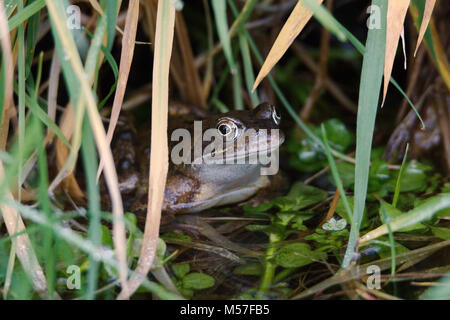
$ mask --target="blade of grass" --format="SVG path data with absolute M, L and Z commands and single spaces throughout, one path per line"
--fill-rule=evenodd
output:
M 424 38 L 428 51 L 431 56 L 445 83 L 447 87 L 450 91 L 450 67 L 446 52 L 441 42 L 440 37 L 436 28 L 433 18 L 430 18 L 429 27 L 425 30 Z M 410 8 L 410 12 L 412 16 L 417 27 L 418 28 L 424 18 L 425 12 L 426 7 L 424 1 L 412 0 Z
M 383 96 L 382 105 L 384 104 L 391 75 L 395 57 L 397 52 L 398 45 L 400 36 L 402 32 L 404 22 L 410 1 L 411 0 L 397 0 L 395 1 L 389 1 L 388 4 L 386 30 L 385 60 L 384 67 L 384 81 Z
M 212 2 L 212 6 L 215 18 L 216 26 L 219 38 L 223 48 L 224 54 L 227 60 L 232 75 L 236 72 L 236 67 L 232 51 L 230 38 L 228 34 L 229 29 L 228 26 L 227 15 L 226 0 L 216 0 Z
M 108 27 L 107 34 L 108 34 L 107 41 L 107 51 L 110 52 L 113 46 L 115 37 L 116 25 L 118 11 L 120 10 L 120 7 L 122 0 L 105 0 L 101 2 L 104 3 L 104 7 L 106 4 L 107 23 Z
M 21 202 L 21 185 L 22 167 L 22 163 L 24 159 L 24 151 L 25 121 L 26 114 L 25 107 L 25 38 L 24 25 L 20 24 L 18 27 L 18 56 L 17 60 L 18 66 L 18 144 L 19 152 L 18 156 L 19 168 L 17 186 L 17 193 L 18 201 Z M 23 10 L 23 0 L 18 0 L 18 14 Z
M 40 11 L 38 11 L 27 20 L 27 27 L 26 34 L 27 38 L 26 42 L 27 46 L 26 59 L 26 78 L 32 81 L 33 79 L 32 77 L 28 77 L 31 71 L 31 66 L 32 66 L 35 48 L 37 42 L 39 29 L 40 19 Z M 35 0 L 30 3 L 38 1 L 39 0 Z
M 20 25 L 45 7 L 45 0 L 36 0 L 21 10 L 18 11 L 14 16 L 10 18 L 8 22 L 9 26 L 9 31 L 11 31 L 18 27 Z
M 405 228 L 409 227 L 416 224 L 430 219 L 439 211 L 450 207 L 450 193 L 443 193 L 445 194 L 438 195 L 428 199 L 422 204 L 402 215 L 392 220 L 389 225 L 393 232 Z M 388 233 L 388 228 L 387 224 L 383 224 L 383 225 L 369 232 L 360 238 L 360 244 L 364 243 L 371 240 L 375 239 Z
M 416 46 L 414 53 L 414 57 L 415 57 L 422 41 L 429 24 L 432 14 L 434 8 L 436 3 L 436 0 L 426 0 L 426 2 L 423 16 L 422 21 L 420 27 L 418 38 Z
M 395 208 L 397 204 L 399 195 L 400 193 L 401 185 L 401 181 L 405 167 L 407 156 L 408 155 L 409 143 L 408 143 L 406 147 L 405 154 L 403 158 L 402 162 L 398 175 L 392 203 L 392 206 Z
M 118 83 L 113 104 L 112 110 L 106 137 L 108 145 L 110 145 L 119 116 L 123 101 L 133 59 L 138 22 L 139 20 L 139 0 L 130 0 L 127 12 L 124 34 L 122 40 L 122 47 Z M 103 157 L 101 157 L 96 179 L 98 179 L 103 169 L 104 163 Z
M 227 18 L 227 11 L 226 0 L 217 0 L 212 2 L 212 6 L 215 18 L 216 25 L 218 36 L 223 48 L 224 54 L 228 64 L 232 76 L 233 86 L 233 90 L 235 109 L 239 110 L 243 110 L 243 102 L 241 89 L 241 84 L 240 71 L 235 61 L 231 44 L 229 33 L 228 23 Z
M 35 140 L 34 143 L 37 147 L 37 159 L 39 171 L 39 204 L 49 221 L 53 220 L 50 201 L 47 191 L 48 185 L 48 174 L 47 159 L 45 147 L 45 143 L 42 131 L 42 125 L 37 116 L 33 116 L 35 132 L 33 136 Z M 56 282 L 56 251 L 53 233 L 49 227 L 44 231 L 43 246 L 44 252 L 46 257 L 45 270 L 48 286 L 49 298 L 54 299 L 55 286 Z M 40 53 L 39 59 L 37 76 L 35 81 L 36 85 L 34 89 L 33 100 L 37 102 L 40 83 L 41 82 L 43 59 L 43 52 Z
M 395 278 L 396 266 L 396 251 L 394 237 L 392 229 L 390 227 L 390 223 L 391 219 L 388 215 L 382 200 L 380 202 L 380 206 L 384 221 L 386 222 L 388 231 L 389 240 L 391 248 L 391 278 Z M 395 283 L 394 284 L 394 292 L 398 291 L 397 290 L 397 287 Z M 393 295 L 397 295 L 396 293 Z
M 387 0 L 373 0 L 372 4 L 380 8 L 382 24 L 380 29 L 369 29 L 366 44 L 366 50 L 364 55 L 359 93 L 358 111 L 357 118 L 357 133 L 356 152 L 354 209 L 353 216 L 355 223 L 351 230 L 347 247 L 342 266 L 344 268 L 348 268 L 354 257 L 358 238 L 360 225 L 363 217 L 367 192 L 372 141 L 379 100 L 379 92 L 381 85 L 383 72 L 386 35 L 385 31 L 386 26 Z
M 8 30 L 7 19 L 3 3 L 0 3 L 0 44 L 2 49 L 1 72 L 0 86 L 1 90 L 0 111 L 0 122 L 1 126 L 0 135 L 0 151 L 5 151 L 6 143 L 8 133 L 9 117 L 9 111 L 10 105 L 13 101 L 13 90 L 14 66 L 13 62 L 10 35 Z
M 152 121 L 151 146 L 148 200 L 144 236 L 137 267 L 130 279 L 130 291 L 122 290 L 117 299 L 127 299 L 136 291 L 151 268 L 155 257 L 159 234 L 159 229 L 161 217 L 161 211 L 163 203 L 169 157 L 168 154 L 168 139 L 167 135 L 168 115 L 168 84 L 170 63 L 173 43 L 175 19 L 175 9 L 172 1 L 159 1 L 157 12 L 154 53 L 152 97 Z
M 241 52 L 244 71 L 245 81 L 247 88 L 253 107 L 259 106 L 259 100 L 258 96 L 256 92 L 252 90 L 252 84 L 254 83 L 255 79 L 251 58 L 247 40 L 246 41 L 245 34 L 239 31 L 239 36 L 240 50 Z
M 98 160 L 94 141 L 89 123 L 89 119 L 85 117 L 83 125 L 84 138 L 83 139 L 81 149 L 83 158 L 83 162 L 86 174 L 87 189 L 88 195 L 90 217 L 89 218 L 89 231 L 88 233 L 89 239 L 94 246 L 101 246 L 101 227 L 100 204 L 100 196 L 96 180 L 97 164 Z M 96 258 L 96 256 L 91 254 L 88 273 L 88 284 L 86 296 L 86 299 L 91 300 L 95 298 L 95 292 L 97 288 L 97 283 L 100 266 L 99 262 Z
M 258 74 L 255 82 L 253 88 L 254 91 L 263 79 L 267 76 L 274 66 L 278 62 L 307 23 L 311 19 L 313 12 L 305 6 L 305 2 L 303 0 L 299 0 L 276 39 Z M 320 4 L 324 0 L 318 0 Z

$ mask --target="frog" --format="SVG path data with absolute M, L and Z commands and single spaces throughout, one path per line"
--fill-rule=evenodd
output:
M 261 191 L 270 189 L 277 175 L 263 174 L 263 170 L 273 163 L 249 162 L 262 152 L 271 157 L 271 161 L 277 161 L 278 150 L 285 140 L 284 134 L 280 129 L 281 118 L 274 105 L 267 103 L 262 103 L 252 110 L 237 110 L 219 114 L 211 114 L 203 109 L 189 107 L 173 103 L 169 105 L 168 137 L 169 141 L 169 167 L 167 176 L 162 210 L 164 217 L 199 212 L 212 208 L 243 202 Z M 147 122 L 137 127 L 134 125 L 135 121 L 131 114 L 121 116 L 121 123 L 113 140 L 112 148 L 119 179 L 119 188 L 123 197 L 125 210 L 135 213 L 139 217 L 145 216 L 148 199 L 148 182 L 150 158 L 150 145 L 151 129 Z M 173 137 L 180 128 L 190 135 L 191 147 L 190 157 L 184 157 L 185 162 L 172 161 L 173 152 L 181 142 Z M 212 139 L 204 139 L 206 131 L 224 139 L 212 147 Z M 200 134 L 195 134 L 195 126 L 201 124 Z M 194 150 L 199 144 L 203 152 L 199 154 Z M 223 161 L 205 161 L 214 158 Z

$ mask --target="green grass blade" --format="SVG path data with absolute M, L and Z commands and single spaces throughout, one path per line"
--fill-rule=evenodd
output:
M 435 214 L 444 209 L 450 208 L 450 193 L 444 193 L 430 198 L 420 205 L 404 214 L 393 219 L 389 225 L 393 232 L 409 227 L 427 220 L 431 219 Z M 388 227 L 385 223 L 383 225 L 373 230 L 361 237 L 360 244 L 374 239 L 384 235 L 388 233 Z
M 390 223 L 391 219 L 388 215 L 384 206 L 383 201 L 380 201 L 381 213 L 382 211 L 383 218 L 387 225 L 389 240 L 391 247 L 391 277 L 395 277 L 396 263 L 396 251 L 394 237 L 393 232 L 390 226 Z
M 21 10 L 18 11 L 14 16 L 10 18 L 8 22 L 9 28 L 10 31 L 16 28 L 20 25 L 25 21 L 45 7 L 45 0 L 36 0 Z M 19 4 L 20 2 L 22 0 L 19 0 Z
M 246 41 L 245 35 L 241 30 L 239 33 L 239 39 L 240 47 L 243 63 L 245 81 L 250 98 L 253 105 L 255 108 L 259 103 L 259 99 L 256 90 L 252 92 L 252 88 L 254 81 L 255 83 L 255 78 L 249 49 L 247 39 Z
M 363 217 L 367 193 L 372 141 L 379 100 L 379 96 L 383 74 L 384 66 L 384 57 L 386 37 L 386 28 L 387 0 L 373 0 L 372 4 L 379 7 L 381 12 L 382 22 L 381 29 L 369 29 L 366 45 L 366 50 L 364 55 L 359 93 L 358 111 L 357 118 L 357 140 L 356 151 L 354 211 L 353 215 L 355 223 L 351 231 L 347 248 L 342 265 L 343 268 L 347 268 L 354 257 L 356 244 L 358 238 L 360 225 Z
M 88 236 L 93 245 L 98 246 L 101 244 L 101 226 L 100 203 L 100 196 L 96 179 L 97 167 L 98 160 L 93 137 L 89 123 L 89 119 L 85 116 L 83 127 L 84 136 L 81 149 L 82 150 L 83 162 L 86 175 L 87 192 L 88 196 L 90 217 L 89 215 L 89 229 Z M 95 298 L 95 292 L 97 288 L 97 283 L 100 264 L 94 255 L 90 255 L 90 260 L 87 283 L 88 282 L 86 298 L 91 300 Z
M 111 50 L 114 43 L 115 36 L 116 34 L 116 27 L 117 17 L 118 7 L 120 3 L 119 0 L 103 0 L 102 2 L 104 7 L 106 4 L 107 26 L 108 26 L 107 31 L 107 42 L 106 51 L 109 53 Z
M 401 178 L 402 178 L 405 167 L 407 156 L 408 154 L 409 144 L 407 144 L 405 154 L 402 161 L 401 168 L 400 168 L 396 183 L 396 185 L 393 198 L 392 205 L 395 208 L 397 204 L 400 192 L 401 186 Z
M 17 59 L 18 67 L 18 146 L 19 150 L 18 155 L 18 159 L 19 169 L 17 178 L 18 180 L 18 199 L 20 203 L 21 197 L 21 182 L 20 184 L 22 173 L 22 163 L 24 159 L 25 129 L 25 120 L 26 116 L 25 103 L 25 80 L 26 82 L 25 75 L 26 70 L 25 63 L 25 37 L 24 26 L 22 22 L 18 27 L 18 61 Z M 23 0 L 18 0 L 18 15 L 23 11 Z
M 230 38 L 228 34 L 229 28 L 228 29 L 227 15 L 226 0 L 212 0 L 212 6 L 216 22 L 216 26 L 219 38 L 223 48 L 224 54 L 226 58 L 232 74 L 236 73 L 236 67 L 234 57 L 232 51 Z

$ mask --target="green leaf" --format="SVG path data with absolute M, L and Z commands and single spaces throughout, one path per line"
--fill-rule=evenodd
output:
M 449 228 L 437 227 L 430 227 L 433 234 L 437 237 L 444 240 L 449 240 L 450 238 L 450 230 Z
M 172 269 L 175 275 L 180 279 L 181 279 L 190 272 L 190 267 L 189 263 L 182 263 L 178 264 L 174 264 L 172 265 Z
M 309 245 L 305 243 L 292 243 L 285 246 L 278 250 L 274 258 L 276 263 L 281 266 L 287 268 L 296 268 L 304 266 L 309 264 L 315 261 L 326 258 L 326 253 L 320 252 L 312 251 Z
M 403 213 L 402 211 L 394 207 L 390 204 L 386 202 L 382 201 L 386 211 L 386 213 L 390 221 L 402 215 Z M 409 227 L 397 230 L 400 232 L 407 232 L 419 229 L 423 229 L 427 227 L 426 226 L 422 224 L 418 223 Z M 383 215 L 381 207 L 380 206 L 379 211 L 380 218 L 383 223 L 387 223 L 386 222 Z
M 164 256 L 167 249 L 167 246 L 165 242 L 160 238 L 158 238 L 158 243 L 156 251 L 156 254 L 162 262 L 163 258 L 164 260 Z
M 181 294 L 185 297 L 189 299 L 194 295 L 194 291 L 190 289 L 182 288 L 183 287 L 179 288 L 178 288 Z
M 294 211 L 299 210 L 304 208 L 318 203 L 326 199 L 329 194 L 325 191 L 315 187 L 307 185 L 301 182 L 297 182 L 291 189 L 287 196 L 275 198 L 272 203 L 279 207 L 283 211 Z
M 326 131 L 330 146 L 336 150 L 341 151 L 339 152 L 344 152 L 350 147 L 354 144 L 355 140 L 353 133 L 350 132 L 342 121 L 338 119 L 331 119 L 324 122 L 324 126 Z M 315 131 L 316 136 L 321 136 L 321 131 L 319 126 Z
M 263 203 L 257 206 L 245 205 L 243 207 L 244 211 L 248 213 L 252 213 L 256 214 L 265 212 L 272 208 L 274 206 L 273 203 L 269 202 L 265 203 Z
M 270 225 L 250 225 L 246 226 L 246 230 L 250 231 L 251 232 L 262 232 L 266 234 L 268 236 L 275 235 L 279 238 L 284 239 L 289 234 L 285 227 L 277 223 L 274 223 Z
M 108 227 L 104 225 L 101 226 L 102 234 L 102 238 L 101 236 L 102 242 L 102 244 L 111 247 L 113 247 L 113 242 L 112 237 L 110 231 Z
M 182 278 L 182 282 L 183 288 L 187 289 L 198 290 L 206 289 L 212 287 L 215 283 L 215 279 L 210 276 L 206 274 L 200 273 L 191 273 Z

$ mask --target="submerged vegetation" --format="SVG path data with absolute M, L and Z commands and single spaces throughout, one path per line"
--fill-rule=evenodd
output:
M 298 299 L 450 299 L 450 223 L 450 75 L 449 2 L 441 0 L 370 0 L 210 0 L 196 1 L 167 0 L 0 0 L 0 211 L 0 286 L 3 299 Z M 181 117 L 198 116 L 201 112 L 220 113 L 235 110 L 252 110 L 265 101 L 277 106 L 286 140 L 280 148 L 280 174 L 273 178 L 273 189 L 238 203 L 170 217 L 162 211 L 165 186 L 170 163 L 167 131 L 172 105 L 185 104 L 188 111 Z M 138 177 L 147 185 L 140 206 L 130 205 L 136 197 L 124 191 L 123 177 L 134 163 L 118 166 L 118 160 L 140 158 L 139 145 L 122 128 L 135 133 L 151 144 L 150 167 Z M 115 150 L 117 136 L 125 137 L 119 157 Z M 142 127 L 151 127 L 151 133 L 139 132 Z M 242 189 L 249 182 L 241 178 Z

